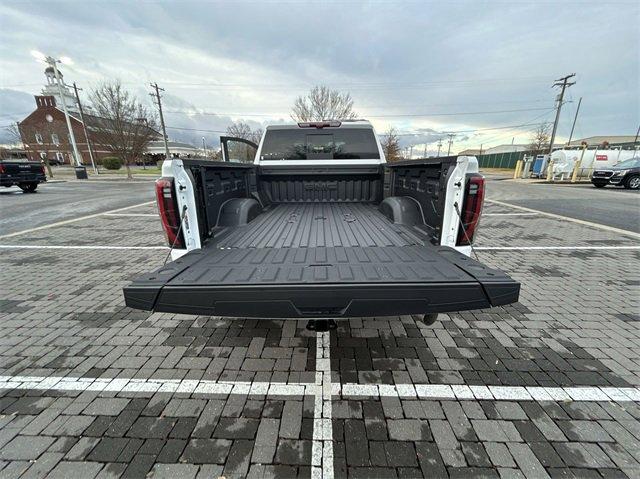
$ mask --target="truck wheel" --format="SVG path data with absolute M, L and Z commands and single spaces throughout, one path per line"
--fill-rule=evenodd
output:
M 18 185 L 21 190 L 25 193 L 33 193 L 37 189 L 38 183 L 22 183 Z
M 419 321 L 424 323 L 424 324 L 428 326 L 432 325 L 437 321 L 438 317 L 438 313 L 428 313 L 430 314 L 420 315 L 412 315 L 412 316 L 415 321 Z
M 638 175 L 635 175 L 628 177 L 623 186 L 627 189 L 640 189 L 640 176 Z

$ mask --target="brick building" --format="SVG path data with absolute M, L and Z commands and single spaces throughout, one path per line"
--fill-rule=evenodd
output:
M 73 164 L 73 150 L 62 104 L 63 100 L 68 111 L 77 147 L 83 164 L 90 164 L 89 148 L 87 142 L 76 99 L 70 88 L 62 82 L 62 96 L 55 79 L 53 69 L 49 66 L 45 71 L 47 82 L 40 95 L 35 95 L 36 109 L 17 125 L 29 159 L 33 161 L 39 161 L 46 158 L 53 164 Z M 91 114 L 91 110 L 85 108 L 84 118 L 95 159 L 99 163 L 102 158 L 113 155 L 109 149 L 99 144 L 97 140 L 94 126 L 100 125 L 103 129 L 108 120 Z

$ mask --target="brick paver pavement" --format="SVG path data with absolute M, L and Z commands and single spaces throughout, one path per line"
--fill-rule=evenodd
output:
M 480 261 L 504 270 L 523 283 L 520 303 L 500 308 L 444 315 L 430 328 L 408 317 L 339 320 L 337 330 L 321 335 L 305 330 L 305 321 L 234 319 L 139 312 L 124 307 L 121 288 L 133 277 L 162 263 L 166 249 L 114 250 L 98 246 L 164 246 L 158 221 L 152 217 L 101 216 L 0 241 L 0 245 L 31 246 L 88 246 L 96 249 L 0 248 L 0 477 L 284 477 L 332 475 L 339 477 L 640 477 L 640 399 L 640 337 L 639 250 L 479 250 Z M 637 238 L 538 215 L 502 215 L 519 211 L 487 203 L 477 246 L 635 246 Z M 126 213 L 152 213 L 152 204 Z

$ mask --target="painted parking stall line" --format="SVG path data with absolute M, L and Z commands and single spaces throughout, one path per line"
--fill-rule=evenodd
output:
M 157 214 L 135 213 L 104 213 L 104 216 L 115 217 L 147 217 L 159 219 L 159 215 Z
M 322 365 L 329 362 L 327 355 L 329 333 L 317 333 L 325 335 L 319 342 L 323 361 L 317 370 L 315 383 L 243 382 L 239 381 L 188 380 L 133 379 L 121 378 L 50 377 L 30 376 L 0 376 L 0 389 L 18 390 L 73 391 L 168 393 L 185 393 L 202 395 L 233 394 L 268 396 L 315 396 L 314 412 L 314 442 L 317 450 L 316 455 L 323 458 L 322 466 L 328 466 L 331 461 L 324 461 L 325 454 L 332 454 L 331 401 L 334 397 L 350 398 L 369 397 L 377 398 L 386 397 L 411 398 L 425 400 L 470 400 L 594 402 L 605 401 L 640 402 L 640 387 L 575 386 L 571 387 L 455 385 L 443 384 L 361 384 L 354 383 L 332 384 L 329 370 L 325 372 Z
M 316 338 L 316 374 L 315 379 L 316 393 L 314 399 L 314 416 L 312 450 L 312 469 L 311 478 L 316 479 L 330 479 L 334 478 L 333 459 L 332 401 L 333 389 L 331 381 L 330 352 L 330 332 L 318 332 Z
M 520 217 L 533 216 L 537 216 L 540 214 L 531 212 L 529 213 L 489 213 L 483 212 L 482 216 L 513 216 Z
M 243 382 L 239 381 L 186 380 L 135 379 L 119 378 L 86 378 L 64 377 L 0 376 L 0 389 L 68 391 L 86 391 L 128 393 L 136 392 L 147 393 L 183 393 L 201 395 L 238 394 L 252 396 L 298 396 L 313 395 L 317 392 L 314 383 Z
M 93 214 L 75 218 L 52 223 L 37 227 L 16 232 L 4 235 L 0 235 L 0 239 L 18 236 L 24 234 L 64 225 L 73 223 L 102 216 L 108 213 L 115 213 L 129 210 L 153 204 L 155 204 L 155 201 L 150 201 L 146 202 L 125 207 Z
M 492 251 L 493 250 L 498 251 L 502 250 L 507 251 L 513 251 L 540 250 L 544 251 L 561 250 L 567 250 L 571 251 L 576 250 L 592 250 L 596 251 L 601 250 L 640 250 L 640 245 L 610 246 L 584 246 L 577 245 L 573 246 L 475 246 L 474 250 Z
M 336 394 L 344 398 L 369 397 L 375 398 L 386 397 L 409 398 L 425 400 L 483 400 L 506 401 L 550 401 L 583 402 L 616 401 L 640 402 L 640 387 L 602 387 L 592 386 L 570 387 L 516 386 L 492 386 L 429 384 L 400 384 L 392 385 L 347 383 L 341 385 Z
M 535 213 L 539 215 L 570 222 L 587 226 L 632 237 L 636 238 L 640 238 L 640 233 L 630 231 L 601 224 L 552 213 L 548 213 L 543 211 L 525 207 L 513 205 L 506 202 L 495 200 L 485 199 L 486 203 L 494 204 L 514 209 L 520 211 L 531 213 Z
M 70 245 L 0 245 L 0 249 L 39 249 L 62 250 L 167 250 L 170 248 L 166 246 L 121 246 L 99 245 L 76 245 L 78 246 Z

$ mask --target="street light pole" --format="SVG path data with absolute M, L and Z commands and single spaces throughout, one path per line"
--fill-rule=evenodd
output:
M 48 55 L 45 60 L 49 65 L 53 68 L 63 109 L 69 133 L 69 135 L 72 145 L 73 149 L 73 153 L 76 165 L 79 166 L 81 165 L 81 157 L 78 150 L 69 114 L 67 109 L 63 91 L 62 88 L 62 84 L 59 72 L 57 68 L 57 64 L 59 61 Z
M 203 149 L 205 158 L 207 158 L 207 152 L 205 140 L 205 138 L 203 135 L 202 139 Z
M 74 81 L 73 86 L 74 90 L 79 109 L 80 117 L 82 123 L 88 150 L 93 169 L 96 175 L 100 174 L 99 173 L 94 158 L 93 151 L 86 124 L 84 117 L 82 106 L 78 92 L 79 89 Z

